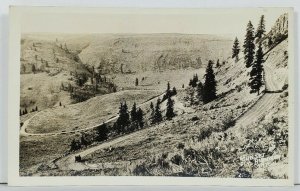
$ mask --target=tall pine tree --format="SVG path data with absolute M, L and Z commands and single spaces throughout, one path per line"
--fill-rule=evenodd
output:
M 137 111 L 137 120 L 139 124 L 140 127 L 142 128 L 144 125 L 143 116 L 143 112 L 141 108 L 140 107 Z
M 165 95 L 165 99 L 168 99 L 166 98 L 171 97 L 171 93 L 170 84 L 168 81 L 167 85 L 167 89 Z
M 203 99 L 203 85 L 200 81 L 197 86 L 197 96 L 199 101 L 202 101 Z
M 236 63 L 239 59 L 239 55 L 240 49 L 238 38 L 236 37 L 233 44 L 232 53 L 232 58 L 235 58 Z
M 255 36 L 259 41 L 261 38 L 262 38 L 266 31 L 265 30 L 265 21 L 264 16 L 263 14 L 260 18 L 260 19 L 257 29 Z
M 150 116 L 151 124 L 154 124 L 155 122 L 154 115 L 155 117 L 155 111 L 154 106 L 152 101 L 150 104 L 150 113 L 151 111 Z
M 243 53 L 244 51 L 244 56 L 246 67 L 248 68 L 252 66 L 254 59 L 255 48 L 254 39 L 255 39 L 254 34 L 254 29 L 252 24 L 250 20 L 247 26 L 246 33 L 246 34 L 243 47 L 244 48 Z
M 166 116 L 167 120 L 171 120 L 175 115 L 174 110 L 174 102 L 171 98 L 170 96 L 167 101 L 167 105 Z
M 202 93 L 204 103 L 207 103 L 217 98 L 216 93 L 216 84 L 215 75 L 213 69 L 213 63 L 210 59 L 206 69 L 205 80 L 203 88 L 203 95 Z
M 96 137 L 97 141 L 103 141 L 108 139 L 108 133 L 109 131 L 107 125 L 105 123 L 101 124 L 101 125 L 97 127 L 96 131 L 97 131 Z
M 157 101 L 157 103 L 155 109 L 153 122 L 156 124 L 156 123 L 160 123 L 162 120 L 162 116 L 160 108 L 160 102 L 161 102 L 159 98 Z
M 126 130 L 126 129 L 130 123 L 129 118 L 128 108 L 126 102 L 120 104 L 119 112 L 119 116 L 116 123 L 118 133 L 125 132 Z
M 253 93 L 257 92 L 258 96 L 259 94 L 260 89 L 263 84 L 263 79 L 262 75 L 263 69 L 263 65 L 262 65 L 264 62 L 262 47 L 261 43 L 259 43 L 259 45 L 258 49 L 256 53 L 256 57 L 255 61 L 252 66 L 252 69 L 250 73 L 250 80 L 249 85 L 251 88 L 251 93 Z
M 130 114 L 131 112 L 131 121 L 133 122 L 137 120 L 137 111 L 136 104 L 135 101 L 133 105 Z

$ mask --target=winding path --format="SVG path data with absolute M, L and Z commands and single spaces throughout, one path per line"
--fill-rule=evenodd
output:
M 34 117 L 42 112 L 43 111 L 40 111 L 25 121 L 20 130 L 20 135 L 23 136 L 55 136 L 63 134 L 67 134 L 80 132 L 84 132 L 95 128 L 104 123 L 108 123 L 113 121 L 117 119 L 120 116 L 117 114 L 111 118 L 103 122 L 96 125 L 92 126 L 82 129 L 75 130 L 63 132 L 49 133 L 28 133 L 26 130 L 27 127 L 30 122 Z M 159 97 L 162 97 L 164 93 L 162 93 L 144 102 L 137 106 L 140 107 L 147 104 L 156 99 Z

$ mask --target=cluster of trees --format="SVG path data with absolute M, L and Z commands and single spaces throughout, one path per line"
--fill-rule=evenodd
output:
M 213 67 L 214 64 L 212 60 L 209 60 L 206 70 L 206 74 L 204 76 L 204 84 L 198 79 L 198 75 L 197 74 L 193 76 L 194 77 L 190 80 L 190 84 L 189 85 L 194 88 L 196 88 L 197 96 L 197 97 L 199 101 L 203 101 L 203 103 L 207 103 L 212 101 L 216 99 L 217 98 L 216 89 L 217 84 L 215 78 Z M 191 91 L 191 96 L 190 94 L 191 99 L 191 103 L 193 106 L 194 102 L 194 91 Z
M 248 21 L 243 47 L 244 58 L 244 62 L 247 68 L 251 67 L 250 77 L 248 85 L 249 85 L 251 89 L 250 93 L 256 93 L 256 91 L 258 95 L 263 84 L 263 78 L 262 76 L 264 59 L 263 58 L 262 42 L 265 36 L 265 22 L 264 15 L 261 15 L 259 23 L 256 32 L 250 20 L 249 23 Z M 238 61 L 239 57 L 240 48 L 238 39 L 236 37 L 233 44 L 232 53 L 232 58 L 235 58 L 236 63 Z M 256 52 L 255 51 L 255 43 L 259 44 L 258 45 Z M 274 43 L 269 41 L 269 46 L 271 46 L 270 43 Z
M 120 104 L 119 111 L 119 116 L 113 127 L 114 131 L 118 134 L 131 132 L 140 128 L 143 128 L 144 126 L 143 116 L 144 114 L 141 108 L 137 108 L 136 103 L 133 104 L 131 111 L 129 111 L 126 102 L 124 102 Z
M 174 106 L 175 102 L 174 101 L 171 97 L 177 94 L 177 91 L 175 87 L 173 87 L 172 91 L 170 88 L 170 84 L 168 81 L 167 85 L 167 89 L 164 95 L 162 101 L 159 97 L 157 100 L 157 102 L 155 108 L 153 102 L 150 103 L 150 109 L 151 113 L 150 116 L 150 120 L 151 124 L 157 124 L 164 120 L 163 119 L 163 118 L 160 106 L 163 101 L 167 100 L 166 106 L 167 105 L 165 117 L 167 120 L 171 120 L 174 116 L 175 118 Z
M 167 89 L 164 95 L 163 96 L 162 100 L 160 101 L 162 102 L 168 99 L 168 98 L 173 96 L 177 94 L 177 91 L 175 87 L 171 88 L 173 89 L 171 91 L 170 84 L 168 81 L 167 85 Z
M 93 142 L 99 142 L 107 140 L 110 135 L 114 136 L 126 133 L 129 133 L 139 129 L 144 128 L 145 125 L 144 120 L 144 113 L 142 109 L 137 107 L 135 101 L 132 106 L 131 110 L 129 110 L 126 102 L 121 102 L 119 109 L 119 115 L 116 121 L 111 128 L 108 124 L 104 123 L 95 128 L 97 129 L 92 137 L 87 138 L 87 135 L 82 134 L 80 139 L 73 139 L 70 145 L 70 151 L 75 151 L 82 148 L 87 146 Z M 168 82 L 167 89 L 163 97 L 166 97 L 167 103 L 167 107 L 165 117 L 167 120 L 171 120 L 175 116 L 174 107 L 174 101 L 171 97 L 176 94 L 175 86 L 172 91 Z M 158 99 L 156 104 L 156 108 L 151 101 L 150 108 L 151 112 L 150 121 L 151 124 L 157 124 L 164 120 L 162 114 L 160 107 L 162 100 Z
M 98 73 L 94 73 L 92 69 L 91 74 L 85 73 L 79 73 L 75 72 L 70 74 L 74 76 L 74 78 L 75 86 L 71 85 L 72 84 L 64 85 L 62 82 L 60 89 L 70 92 L 70 95 L 72 99 L 76 102 L 82 102 L 96 96 L 96 94 L 101 93 L 112 92 L 116 92 L 117 88 L 115 84 L 107 79 L 105 76 L 102 76 Z M 87 83 L 89 79 L 91 80 L 91 84 L 87 84 Z M 101 90 L 100 87 L 104 87 Z
M 125 133 L 129 133 L 144 127 L 144 120 L 143 118 L 144 114 L 141 108 L 137 108 L 136 103 L 133 104 L 131 111 L 129 111 L 126 102 L 120 104 L 119 112 L 119 116 L 116 122 L 114 123 L 112 127 L 110 127 L 105 123 L 102 124 L 97 127 L 96 128 L 95 134 L 88 138 L 87 137 L 87 136 L 82 134 L 80 140 L 73 139 L 70 146 L 70 151 L 75 151 L 82 148 L 87 146 L 94 142 L 97 142 L 106 141 L 111 133 L 115 135 L 117 135 Z
M 265 34 L 265 24 L 264 15 L 262 15 L 259 22 L 256 33 L 254 33 L 254 29 L 252 24 L 250 20 L 248 23 L 243 48 L 244 55 L 246 67 L 249 68 L 251 67 L 250 78 L 248 85 L 249 85 L 251 89 L 250 93 L 255 93 L 259 94 L 260 88 L 262 87 L 263 83 L 263 78 L 262 76 L 264 59 L 263 58 L 264 52 L 263 54 L 262 45 L 262 39 Z M 258 45 L 258 47 L 255 54 L 255 38 Z
M 23 110 L 20 109 L 19 114 L 21 116 L 27 114 L 28 114 L 27 108 L 26 108 Z M 33 112 L 38 111 L 38 107 L 37 106 L 34 108 L 32 108 L 31 112 Z
M 108 139 L 109 131 L 108 125 L 104 123 L 95 128 L 95 133 L 91 135 L 85 134 L 81 134 L 80 138 L 74 139 L 72 141 L 70 145 L 70 151 L 75 151 L 88 146 L 92 144 L 94 142 L 100 142 L 105 141 Z
M 70 151 L 75 151 L 88 146 L 89 145 L 94 141 L 88 138 L 87 139 L 87 135 L 83 134 L 82 133 L 80 139 L 73 139 L 70 146 Z
M 199 82 L 198 75 L 196 74 L 194 74 L 192 79 L 190 79 L 189 86 L 193 87 L 193 88 L 197 86 L 198 80 Z

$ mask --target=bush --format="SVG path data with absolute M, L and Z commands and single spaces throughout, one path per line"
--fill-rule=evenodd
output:
M 288 84 L 284 84 L 284 87 L 283 85 L 282 90 L 284 90 L 288 89 Z
M 265 128 L 267 133 L 267 135 L 272 135 L 276 132 L 275 131 L 279 129 L 278 127 L 272 124 L 268 124 Z
M 182 163 L 183 160 L 181 155 L 175 154 L 177 155 L 175 155 L 171 158 L 171 162 L 177 165 L 183 164 Z
M 178 143 L 177 148 L 180 149 L 184 149 L 185 145 L 182 143 Z
M 234 120 L 236 119 L 234 119 L 232 114 L 229 115 L 229 116 L 224 119 L 223 124 L 222 130 L 225 131 L 231 127 L 235 126 L 236 121 Z
M 213 131 L 211 127 L 206 128 L 208 129 L 201 129 L 201 130 L 198 136 L 198 141 L 201 141 L 207 138 L 211 135 Z
M 235 176 L 235 178 L 251 178 L 252 177 L 251 173 L 241 167 L 240 166 Z
M 134 168 L 133 173 L 134 175 L 139 176 L 149 176 L 151 175 L 148 170 L 147 171 L 146 165 L 147 164 L 143 163 L 138 165 Z
M 184 149 L 183 154 L 185 158 L 188 158 L 192 160 L 196 158 L 196 154 L 197 155 L 195 150 L 191 148 L 187 149 Z

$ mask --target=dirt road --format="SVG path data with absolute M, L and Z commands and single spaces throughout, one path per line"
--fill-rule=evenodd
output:
M 80 132 L 84 132 L 95 128 L 103 123 L 107 123 L 111 122 L 115 120 L 120 116 L 117 114 L 113 117 L 94 126 L 89 127 L 82 129 L 75 130 L 63 132 L 49 133 L 28 133 L 26 130 L 27 127 L 30 122 L 34 117 L 42 112 L 42 111 L 37 113 L 30 118 L 26 120 L 20 130 L 20 135 L 23 136 L 54 136 L 64 134 L 76 133 Z M 152 98 L 151 99 L 144 102 L 137 106 L 140 107 L 141 107 L 152 102 L 158 98 L 161 98 L 162 100 L 162 96 L 165 94 L 163 93 L 161 94 L 156 96 Z
M 236 126 L 246 126 L 250 125 L 254 121 L 260 118 L 273 107 L 276 103 L 278 98 L 279 98 L 280 94 L 274 92 L 281 92 L 281 88 L 275 83 L 274 84 L 275 74 L 272 70 L 268 65 L 264 65 L 265 78 L 265 82 L 266 90 L 269 93 L 265 93 L 257 102 L 257 103 L 239 118 L 236 123 Z

